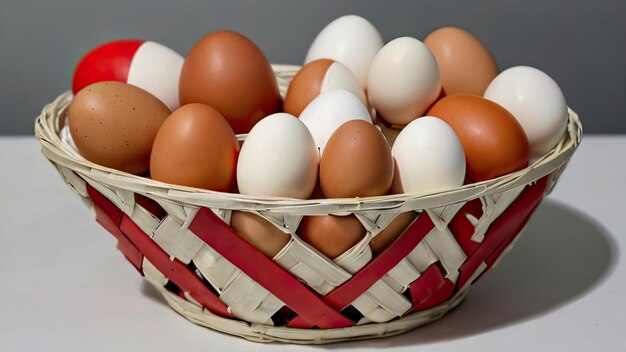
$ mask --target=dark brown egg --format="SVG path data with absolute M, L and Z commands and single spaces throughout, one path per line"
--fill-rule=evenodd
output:
M 303 218 L 298 228 L 297 233 L 302 240 L 315 248 L 330 259 L 334 259 L 355 245 L 366 236 L 366 230 L 360 222 L 354 215 L 342 216 L 327 215 L 325 216 L 308 216 Z
M 384 195 L 390 187 L 393 179 L 394 165 L 390 147 L 384 135 L 371 123 L 361 120 L 352 120 L 343 124 L 332 134 L 327 143 L 320 162 L 320 184 L 325 197 L 332 198 L 362 197 Z
M 197 42 L 192 48 L 187 56 L 181 72 L 179 89 L 181 105 L 191 103 L 203 103 L 211 106 L 218 110 L 226 119 L 236 133 L 247 133 L 261 119 L 266 116 L 279 111 L 282 103 L 279 93 L 276 79 L 270 64 L 259 48 L 249 39 L 238 33 L 226 30 L 222 30 L 208 34 Z
M 210 106 L 196 103 L 184 105 L 172 113 L 163 124 L 156 137 L 153 145 L 150 163 L 151 176 L 155 180 L 180 185 L 227 192 L 232 190 L 235 184 L 236 165 L 239 149 L 239 144 L 232 129 L 221 114 Z
M 427 115 L 437 117 L 449 124 L 458 136 L 463 147 L 466 159 L 466 179 L 473 182 L 491 179 L 523 168 L 527 166 L 529 155 L 529 144 L 524 131 L 519 123 L 512 114 L 498 104 L 478 96 L 461 94 L 446 96 L 434 104 L 427 113 Z
M 170 113 L 166 105 L 157 98 L 141 88 L 121 82 L 106 81 L 92 84 L 84 88 L 73 98 L 68 108 L 70 133 L 81 155 L 88 160 L 100 165 L 134 174 L 142 174 L 149 170 L 149 163 L 152 146 L 158 130 Z
M 231 217 L 231 226 L 238 234 L 249 242 L 266 256 L 272 258 L 289 242 L 290 236 L 276 227 L 268 221 L 257 215 L 249 212 L 233 211 Z

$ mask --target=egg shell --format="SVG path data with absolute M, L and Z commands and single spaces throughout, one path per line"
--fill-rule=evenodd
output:
M 72 138 L 81 155 L 88 160 L 103 166 L 134 174 L 141 174 L 148 171 L 152 145 L 158 130 L 171 112 L 164 103 L 143 89 L 125 83 L 113 81 L 106 81 L 92 84 L 81 90 L 72 100 L 69 105 L 68 112 L 69 127 Z
M 377 254 L 381 252 L 385 249 L 399 237 L 417 217 L 417 213 L 413 211 L 400 213 L 390 222 L 388 226 L 375 236 L 372 239 L 369 244 L 371 249 L 374 254 Z
M 358 80 L 350 70 L 341 63 L 328 59 L 318 59 L 307 64 L 300 69 L 298 73 L 291 81 L 285 98 L 284 107 L 284 111 L 295 116 L 299 116 L 306 106 L 316 97 L 320 94 L 333 89 L 344 89 L 353 93 L 367 106 L 367 100 L 364 92 Z
M 443 27 L 432 32 L 424 39 L 424 43 L 432 52 L 438 64 L 443 91 L 448 95 L 460 93 L 478 95 L 482 96 L 490 82 L 498 75 L 499 71 L 495 60 L 485 45 L 477 38 L 465 30 L 454 27 Z
M 554 148 L 564 134 L 567 125 L 568 117 L 567 103 L 559 86 L 550 76 L 538 69 L 527 66 L 516 66 L 508 69 L 499 74 L 491 83 L 485 92 L 484 97 L 499 104 L 513 114 L 523 128 L 529 141 L 531 157 L 539 157 L 544 155 Z
M 72 92 L 76 94 L 85 87 L 93 83 L 104 81 L 116 81 L 128 83 L 144 89 L 164 102 L 171 111 L 179 107 L 178 88 L 180 73 L 184 60 L 182 56 L 173 50 L 161 44 L 150 41 L 132 39 L 107 42 L 89 51 L 77 64 L 73 77 Z
M 382 133 L 371 123 L 361 120 L 352 120 L 341 125 L 332 135 L 329 139 L 320 162 L 320 184 L 324 195 L 328 198 L 343 198 L 377 196 L 386 194 L 390 187 L 393 179 L 394 165 L 390 147 Z
M 232 211 L 230 226 L 241 236 L 266 256 L 272 259 L 289 241 L 290 235 L 282 231 L 267 220 L 256 214 L 247 212 L 237 211 Z
M 383 41 L 381 36 L 377 29 L 368 21 L 360 16 L 352 15 L 347 15 L 338 18 L 329 23 L 317 36 L 312 43 L 306 55 L 305 64 L 315 60 L 325 58 L 334 60 L 343 64 L 353 72 L 358 79 L 362 87 L 366 88 L 368 80 L 368 70 L 375 55 L 383 46 Z
M 300 238 L 326 256 L 331 259 L 335 259 L 346 251 L 351 248 L 364 238 L 366 234 L 366 230 L 357 218 L 353 215 L 343 216 L 325 215 L 323 216 L 307 216 L 303 218 L 298 228 L 297 233 Z
M 431 192 L 462 186 L 464 180 L 466 168 L 466 163 L 462 145 L 452 128 L 442 120 L 431 116 L 424 116 L 413 121 L 402 130 L 398 136 L 392 149 L 392 154 L 395 160 L 395 171 L 392 186 L 393 193 Z
M 211 106 L 218 110 L 226 119 L 236 133 L 247 133 L 260 120 L 264 117 L 280 110 L 282 103 L 276 79 L 270 64 L 262 52 L 254 43 L 244 36 L 236 32 L 225 30 L 221 30 L 208 34 L 199 40 L 191 49 L 184 63 L 180 78 L 180 98 L 181 104 L 195 103 L 203 103 Z
M 321 94 L 312 101 L 300 114 L 299 119 L 304 123 L 311 133 L 320 152 L 322 154 L 329 138 L 339 126 L 346 122 L 357 119 L 369 122 L 371 123 L 371 119 L 366 107 L 359 98 L 347 90 L 341 89 L 334 89 Z
M 284 113 L 276 113 L 265 118 L 255 125 L 246 138 L 240 152 L 237 169 L 237 180 L 240 193 L 250 195 L 287 197 L 305 199 L 309 197 L 313 191 L 316 183 L 318 174 L 319 156 L 314 140 L 306 126 L 297 117 Z
M 479 96 L 458 94 L 448 96 L 440 100 L 428 111 L 429 115 L 438 117 L 450 125 L 459 137 L 464 150 L 467 163 L 467 180 L 475 182 L 487 180 L 527 167 L 529 155 L 529 144 L 523 129 L 517 121 L 507 110 L 495 103 Z
M 428 47 L 415 38 L 401 37 L 386 44 L 377 54 L 371 64 L 368 77 L 368 92 L 369 98 L 377 112 L 387 121 L 394 125 L 405 125 L 418 117 L 422 116 L 424 112 L 439 96 L 441 88 L 439 72 L 435 59 Z
M 203 104 L 196 103 L 184 105 L 172 113 L 162 125 L 154 141 L 150 162 L 151 177 L 155 180 L 168 183 L 217 191 L 227 192 L 232 190 L 235 184 L 235 177 L 237 157 L 239 150 L 239 144 L 233 131 L 222 115 L 216 109 Z

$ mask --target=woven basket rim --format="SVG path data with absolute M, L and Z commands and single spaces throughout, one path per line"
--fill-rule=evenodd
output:
M 35 134 L 42 146 L 42 153 L 55 162 L 69 168 L 78 173 L 86 174 L 107 184 L 148 195 L 155 195 L 188 206 L 204 206 L 240 210 L 250 209 L 283 212 L 294 211 L 300 213 L 322 213 L 326 214 L 402 208 L 421 209 L 438 207 L 460 202 L 496 192 L 501 192 L 523 184 L 528 184 L 550 173 L 566 163 L 582 140 L 582 126 L 577 114 L 568 107 L 568 124 L 564 135 L 555 147 L 548 153 L 523 169 L 497 178 L 450 189 L 432 192 L 408 193 L 360 198 L 298 199 L 279 197 L 263 197 L 213 191 L 165 183 L 98 165 L 85 159 L 73 151 L 59 136 L 65 117 L 65 112 L 73 94 L 67 91 L 45 106 L 35 122 Z M 272 65 L 282 94 L 284 95 L 290 80 L 301 66 L 289 65 Z M 245 135 L 238 135 L 239 140 L 245 139 Z

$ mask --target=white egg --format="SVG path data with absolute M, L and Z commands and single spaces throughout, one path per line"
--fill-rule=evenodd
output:
M 237 167 L 237 183 L 241 194 L 260 196 L 275 196 L 305 199 L 309 197 L 314 189 L 317 179 L 319 156 L 314 140 L 306 126 L 295 116 L 284 113 L 276 113 L 261 120 L 253 127 L 246 138 L 240 151 Z
M 184 59 L 179 53 L 161 44 L 155 42 L 147 41 L 142 44 L 134 55 L 129 68 L 127 83 L 137 86 L 149 92 L 165 103 L 172 112 L 180 106 L 179 99 L 179 81 Z
M 320 93 L 323 93 L 335 89 L 344 89 L 349 91 L 358 97 L 362 101 L 365 106 L 367 106 L 367 99 L 364 90 L 353 72 L 344 65 L 338 62 L 334 62 L 329 67 L 325 74 L 321 84 Z
M 323 93 L 316 97 L 302 112 L 298 118 L 304 123 L 312 135 L 316 145 L 320 149 L 320 156 L 326 145 L 328 140 L 335 130 L 344 123 L 353 120 L 359 119 L 372 123 L 371 118 L 363 102 L 356 96 L 347 90 L 341 89 L 335 89 Z
M 550 151 L 562 137 L 566 129 L 568 117 L 567 103 L 563 94 L 557 83 L 549 76 L 536 68 L 525 66 L 516 66 L 508 69 L 500 73 L 490 84 L 484 94 L 484 98 L 493 101 L 505 108 L 514 115 L 523 128 L 529 141 L 531 157 L 539 157 Z
M 465 177 L 466 162 L 462 144 L 452 128 L 442 120 L 432 116 L 424 116 L 413 121 L 404 128 L 397 137 L 392 149 L 392 154 L 395 160 L 396 166 L 392 188 L 393 193 L 402 193 L 425 192 L 454 188 L 462 185 Z
M 375 55 L 383 46 L 383 41 L 381 36 L 377 29 L 368 21 L 360 16 L 352 15 L 347 15 L 338 18 L 327 25 L 317 36 L 311 45 L 306 56 L 305 64 L 317 59 L 325 58 L 332 59 L 341 63 L 347 67 L 355 74 L 364 89 L 368 81 L 367 77 L 369 67 Z
M 409 37 L 402 37 L 394 40 L 385 45 L 375 57 L 369 69 L 368 82 L 368 92 L 370 100 L 377 111 L 386 121 L 396 125 L 405 125 L 418 117 L 423 115 L 427 108 L 438 98 L 441 88 L 440 73 L 435 59 L 429 48 L 419 40 Z

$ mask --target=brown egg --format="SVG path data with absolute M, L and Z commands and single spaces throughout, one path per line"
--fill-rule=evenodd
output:
M 320 184 L 325 197 L 333 198 L 362 197 L 384 195 L 390 187 L 393 179 L 394 165 L 390 147 L 384 135 L 371 123 L 361 120 L 352 120 L 343 124 L 332 134 L 327 143 L 320 162 Z
M 500 105 L 478 96 L 457 94 L 444 97 L 432 106 L 426 115 L 438 117 L 449 124 L 458 136 L 463 146 L 466 158 L 466 179 L 475 182 L 494 178 L 523 168 L 527 166 L 529 155 L 529 144 L 524 131 L 515 117 Z
M 125 83 L 110 81 L 105 81 L 92 84 L 84 88 L 73 98 L 68 108 L 70 133 L 81 155 L 88 160 L 100 165 L 134 174 L 141 174 L 148 171 L 152 145 L 158 130 L 170 113 L 166 105 L 145 90 Z
M 297 233 L 302 240 L 315 248 L 330 259 L 334 259 L 355 245 L 366 236 L 366 230 L 360 222 L 354 215 L 342 216 L 327 215 L 325 216 L 308 216 L 303 218 L 298 228 Z
M 409 211 L 397 215 L 388 226 L 373 238 L 370 242 L 370 247 L 374 254 L 378 254 L 388 247 L 399 236 L 400 236 L 415 219 L 417 216 L 417 212 Z
M 270 64 L 259 48 L 249 39 L 238 33 L 226 30 L 222 30 L 208 34 L 197 42 L 190 51 L 182 67 L 179 89 L 181 105 L 191 103 L 203 103 L 211 106 L 218 110 L 226 119 L 236 133 L 247 133 L 261 119 L 266 116 L 279 111 L 281 107 L 281 100 L 276 79 Z
M 482 96 L 491 81 L 497 76 L 499 71 L 496 62 L 484 44 L 471 34 L 459 28 L 453 27 L 443 27 L 434 31 L 425 38 L 424 42 L 430 49 L 434 55 L 439 68 L 443 91 L 448 95 L 460 93 L 478 95 Z
M 351 70 L 342 64 L 329 59 L 318 59 L 303 66 L 292 80 L 290 84 L 285 98 L 284 107 L 284 111 L 295 116 L 299 116 L 306 106 L 316 97 L 326 91 L 333 89 L 345 89 L 356 95 L 367 107 L 368 103 L 365 94 L 358 80 Z
M 221 114 L 213 108 L 207 105 L 195 103 L 184 105 L 172 113 L 162 126 L 155 139 L 152 151 L 150 169 L 152 178 L 159 181 L 186 186 L 195 187 L 227 192 L 233 189 L 235 182 L 236 163 L 239 150 L 239 144 L 232 129 Z
M 249 212 L 233 211 L 231 217 L 231 221 L 230 225 L 238 234 L 249 242 L 266 256 L 272 259 L 289 241 L 290 235 L 282 231 L 268 221 L 257 215 Z

